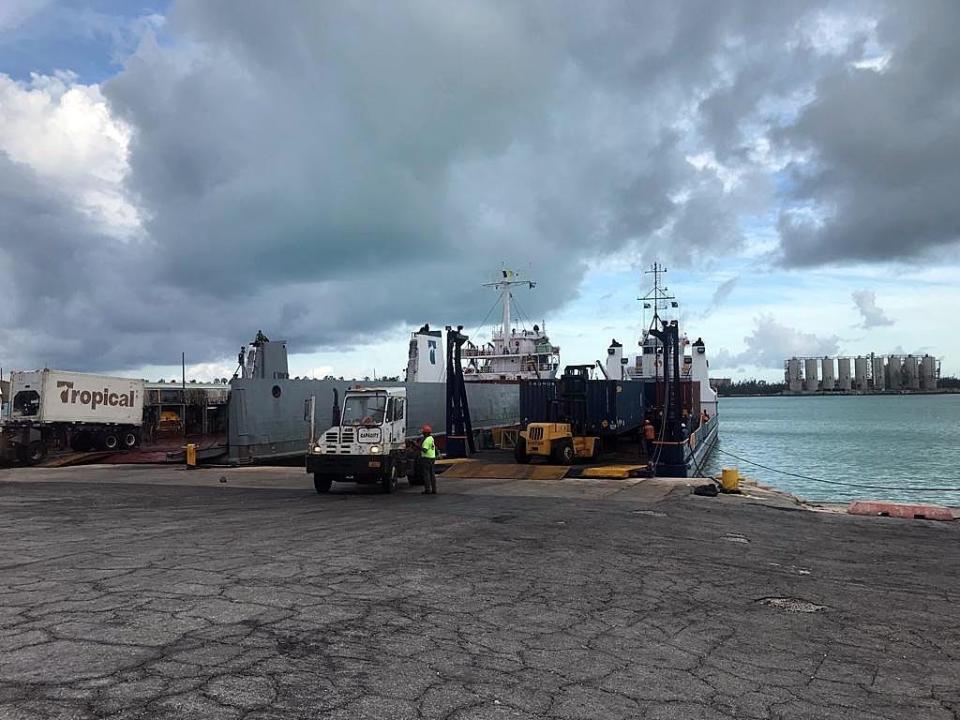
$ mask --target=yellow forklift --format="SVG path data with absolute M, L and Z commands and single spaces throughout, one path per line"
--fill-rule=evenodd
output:
M 569 465 L 578 459 L 596 459 L 601 453 L 601 438 L 585 431 L 587 424 L 587 385 L 593 365 L 566 366 L 556 385 L 556 398 L 551 401 L 549 414 L 553 422 L 531 422 L 519 434 L 514 453 L 516 462 L 525 464 L 535 457 L 545 458 L 550 464 Z

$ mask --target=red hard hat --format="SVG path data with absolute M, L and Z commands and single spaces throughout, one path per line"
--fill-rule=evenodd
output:
M 427 433 L 432 433 L 432 429 L 430 425 L 428 424 L 424 424 L 421 429 L 422 432 Z

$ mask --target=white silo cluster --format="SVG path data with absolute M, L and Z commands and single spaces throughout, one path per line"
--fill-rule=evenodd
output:
M 844 357 L 837 358 L 837 381 L 836 388 L 840 390 L 848 391 L 852 389 L 851 376 L 851 371 L 850 358 Z
M 807 358 L 793 357 L 785 362 L 785 381 L 789 393 L 838 392 L 872 392 L 931 391 L 937 389 L 939 368 L 936 358 L 928 354 L 921 357 L 910 355 L 905 356 L 892 354 L 885 357 L 872 354 L 867 356 Z
M 854 379 L 855 389 L 860 392 L 865 392 L 868 388 L 868 358 L 861 356 L 857 356 L 854 361 Z
M 819 388 L 817 369 L 818 362 L 816 358 L 809 358 L 804 361 L 804 382 L 803 389 L 807 392 L 816 392 Z
M 887 359 L 886 372 L 886 386 L 888 390 L 894 391 L 898 391 L 902 389 L 902 380 L 901 371 L 902 365 L 900 356 L 896 355 L 889 355 Z
M 785 381 L 790 392 L 798 393 L 802 391 L 803 387 L 801 368 L 801 361 L 797 358 L 790 358 L 786 364 Z
M 821 359 L 821 390 L 833 390 L 835 387 L 835 366 L 833 358 L 826 356 Z
M 878 356 L 872 356 L 871 360 L 872 370 L 873 390 L 876 392 L 882 392 L 887 388 L 885 374 L 883 358 Z
M 920 360 L 920 373 L 919 371 L 920 387 L 923 390 L 937 390 L 937 364 L 935 356 L 925 355 Z

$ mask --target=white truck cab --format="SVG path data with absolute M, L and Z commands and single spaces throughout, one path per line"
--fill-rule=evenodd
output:
M 334 481 L 346 481 L 366 484 L 379 483 L 385 493 L 391 493 L 397 489 L 399 479 L 412 471 L 415 457 L 407 448 L 406 433 L 406 387 L 391 387 L 375 388 L 357 387 L 345 391 L 341 408 L 334 399 L 334 412 L 335 424 L 315 437 L 312 430 L 306 457 L 306 471 L 314 476 L 314 484 L 318 493 L 328 492 Z M 307 412 L 313 417 L 313 402 Z

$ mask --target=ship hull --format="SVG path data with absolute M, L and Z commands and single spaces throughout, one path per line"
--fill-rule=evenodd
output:
M 304 418 L 304 401 L 312 397 L 316 399 L 315 420 L 318 434 L 331 426 L 334 389 L 342 397 L 347 389 L 359 386 L 393 387 L 407 386 L 407 431 L 409 437 L 418 437 L 420 425 L 429 424 L 442 436 L 446 418 L 446 384 L 429 382 L 386 382 L 295 379 L 263 379 L 249 378 L 232 380 L 228 412 L 228 433 L 229 461 L 233 463 L 265 462 L 306 455 L 310 423 Z M 473 427 L 477 430 L 512 425 L 519 423 L 519 385 L 502 383 L 477 383 L 466 386 Z
M 657 457 L 655 468 L 655 474 L 659 477 L 675 477 L 679 478 L 698 477 L 703 477 L 705 473 L 704 464 L 709 457 L 719 439 L 719 417 L 714 416 L 705 424 L 696 429 L 686 441 L 678 444 L 662 445 Z

